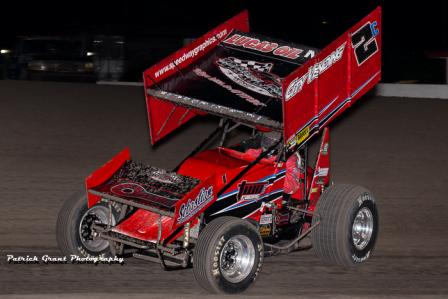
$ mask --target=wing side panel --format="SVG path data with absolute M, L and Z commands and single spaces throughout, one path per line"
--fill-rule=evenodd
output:
M 299 147 L 350 106 L 378 82 L 381 77 L 381 8 L 379 7 L 325 48 L 315 57 L 286 77 L 282 84 L 283 96 L 284 140 L 291 151 Z
M 233 30 L 238 30 L 244 32 L 249 32 L 248 11 L 244 11 L 210 31 L 183 48 L 169 56 L 145 71 L 143 75 L 145 91 L 150 87 L 157 87 L 158 83 L 187 67 L 208 53 L 213 49 Z M 156 97 L 149 95 L 145 92 L 149 126 L 150 130 L 151 143 L 154 144 L 159 140 L 187 122 L 194 117 L 197 113 L 190 109 L 182 107 L 178 107 L 172 103 L 159 100 Z

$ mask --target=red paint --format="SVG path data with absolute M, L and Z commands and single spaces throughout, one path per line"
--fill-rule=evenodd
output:
M 285 141 L 289 141 L 304 128 L 316 128 L 321 129 L 344 111 L 371 88 L 381 80 L 381 8 L 379 7 L 326 47 L 316 56 L 287 76 L 283 81 L 283 105 L 284 135 Z M 362 64 L 358 65 L 351 44 L 351 35 L 368 22 L 377 22 L 377 27 L 379 34 L 375 37 L 379 50 Z M 326 59 L 333 57 L 343 45 L 342 56 L 317 77 L 310 81 L 308 75 L 311 69 L 325 65 Z M 298 92 L 287 92 L 293 90 L 292 86 L 301 86 Z M 305 78 L 302 84 L 292 84 L 301 78 Z M 344 105 L 336 113 L 332 114 L 340 105 Z M 304 138 L 301 142 L 307 141 Z
M 310 133 L 301 135 L 300 145 L 307 140 L 340 114 L 381 79 L 381 9 L 378 8 L 325 48 L 316 56 L 284 78 L 282 83 L 283 99 L 284 140 L 288 141 L 304 128 L 311 129 Z M 197 223 L 200 215 L 217 200 L 217 193 L 257 156 L 249 152 L 243 153 L 227 148 L 218 148 L 200 153 L 186 160 L 177 173 L 200 179 L 200 183 L 184 197 L 176 202 L 173 218 L 161 216 L 155 213 L 140 209 L 114 228 L 116 232 L 145 241 L 156 242 L 158 237 L 158 224 L 159 218 L 162 226 L 161 241 L 171 242 L 182 235 L 182 231 L 169 238 L 177 228 L 189 222 L 193 224 Z M 216 47 L 218 41 L 211 42 L 203 51 L 176 64 L 176 68 L 169 68 L 163 72 L 159 72 L 166 66 L 182 57 L 191 50 L 225 32 L 219 39 L 224 39 L 234 29 L 244 32 L 249 32 L 247 11 L 245 11 L 207 33 L 189 45 L 176 52 L 144 72 L 144 80 L 145 90 L 177 72 L 177 68 L 183 69 Z M 146 95 L 151 138 L 153 144 L 198 114 L 204 115 L 204 112 L 178 107 L 174 109 L 175 105 Z M 310 201 L 309 209 L 313 211 L 321 193 L 321 186 L 329 184 L 330 155 L 329 150 L 329 129 L 324 129 L 319 153 L 315 169 L 307 168 L 307 188 Z M 376 37 L 379 49 L 375 54 L 361 64 L 357 62 L 351 42 L 351 35 L 368 22 L 376 22 L 379 33 Z M 285 163 L 276 164 L 273 157 L 263 159 L 227 190 L 229 192 L 238 188 L 242 181 L 255 182 L 284 170 Z M 112 176 L 130 157 L 129 149 L 125 149 L 87 178 L 85 182 L 87 189 L 100 185 Z M 248 47 L 268 52 L 277 48 L 278 44 L 244 39 L 244 37 L 234 35 L 226 41 L 233 43 L 242 43 Z M 280 194 L 271 201 L 279 208 L 282 208 L 282 194 L 278 191 L 283 189 L 284 178 L 279 178 L 265 189 L 263 195 L 276 190 Z M 291 58 L 301 53 L 296 49 L 287 47 L 278 48 L 276 54 Z M 296 84 L 297 90 L 288 94 L 291 83 L 305 77 L 301 85 Z M 258 209 L 245 217 L 258 221 L 262 212 Z M 101 198 L 88 194 L 89 208 Z M 202 197 L 204 190 L 212 190 L 208 197 Z M 191 207 L 186 214 L 185 206 Z M 193 200 L 195 205 L 188 206 Z
M 181 70 L 202 57 L 213 49 L 229 34 L 234 30 L 245 32 L 249 32 L 248 11 L 244 11 L 213 29 L 186 46 L 167 57 L 144 72 L 143 77 L 148 115 L 151 143 L 154 144 L 159 140 L 187 122 L 197 114 L 192 111 L 187 111 L 187 109 L 182 107 L 177 107 L 174 113 L 171 112 L 176 106 L 169 102 L 163 102 L 147 94 L 146 90 L 152 86 Z M 199 46 L 208 44 L 211 40 L 215 40 L 203 50 L 197 52 L 197 55 L 190 56 L 191 51 L 195 49 Z M 162 75 L 159 70 L 163 70 L 171 65 Z M 166 120 L 171 113 L 171 115 L 167 123 Z
M 219 149 L 208 150 L 200 153 L 190 158 L 183 163 L 178 172 L 180 174 L 197 178 L 201 180 L 205 180 L 207 178 L 213 173 L 226 173 L 228 170 L 244 168 L 249 162 L 239 159 L 237 159 L 228 155 L 226 155 L 222 148 L 217 148 Z
M 312 176 L 309 180 L 310 184 L 309 193 L 308 197 L 310 201 L 309 210 L 314 211 L 315 206 L 320 197 L 322 193 L 322 186 L 326 187 L 329 183 L 330 173 L 330 136 L 329 129 L 326 127 L 323 131 L 321 143 L 314 171 Z
M 161 240 L 163 240 L 171 234 L 171 230 L 173 222 L 173 218 L 158 215 L 158 214 L 142 209 L 138 209 L 134 214 L 118 225 L 112 229 L 113 231 L 130 237 L 138 239 L 152 242 L 156 242 L 158 237 L 158 222 L 160 216 L 161 225 L 162 227 Z
M 102 166 L 85 179 L 86 190 L 93 188 L 102 184 L 108 180 L 127 160 L 130 160 L 130 153 L 129 148 L 126 148 L 123 150 Z M 99 196 L 91 194 L 87 192 L 88 204 L 89 208 L 97 203 L 101 199 Z

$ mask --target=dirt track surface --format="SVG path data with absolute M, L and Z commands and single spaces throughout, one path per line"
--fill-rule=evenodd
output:
M 81 186 L 84 178 L 125 146 L 130 146 L 133 158 L 155 166 L 171 168 L 214 128 L 215 123 L 210 121 L 195 121 L 155 148 L 150 146 L 142 88 L 57 83 L 0 81 L 0 294 L 15 294 L 20 298 L 32 298 L 26 294 L 64 294 L 72 299 L 83 293 L 91 298 L 101 298 L 106 292 L 110 298 L 132 293 L 135 298 L 151 298 L 172 296 L 193 298 L 206 293 L 197 286 L 191 269 L 175 272 L 164 272 L 158 265 L 129 259 L 124 265 L 16 265 L 6 264 L 5 254 L 24 255 L 60 255 L 55 241 L 55 224 L 58 211 L 64 200 Z M 347 269 L 322 265 L 311 250 L 267 259 L 257 283 L 246 295 L 272 298 L 277 296 L 333 298 L 367 296 L 419 297 L 423 295 L 448 297 L 448 197 L 446 191 L 448 184 L 448 101 L 365 97 L 332 126 L 332 181 L 363 185 L 375 193 L 380 210 L 380 233 L 375 254 L 369 262 L 359 267 Z

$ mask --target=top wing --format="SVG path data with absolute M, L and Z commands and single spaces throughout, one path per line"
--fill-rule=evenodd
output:
M 249 33 L 247 12 L 242 13 L 229 20 L 146 71 L 144 77 L 150 129 L 152 143 L 156 142 L 198 114 L 213 114 L 264 129 L 283 131 L 285 144 L 290 151 L 294 151 L 341 113 L 378 82 L 381 76 L 381 8 L 379 7 L 321 51 L 311 47 L 289 43 Z
M 235 121 L 279 131 L 283 130 L 282 95 L 282 80 L 304 62 L 315 55 L 317 49 L 273 39 L 248 32 L 247 13 L 243 12 L 205 35 L 188 46 L 147 70 L 144 74 L 150 130 L 153 144 L 198 114 L 212 114 L 232 119 Z

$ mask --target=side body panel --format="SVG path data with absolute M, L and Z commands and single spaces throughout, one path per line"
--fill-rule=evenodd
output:
M 240 218 L 249 218 L 258 221 L 260 216 L 259 210 L 263 203 L 274 202 L 279 204 L 282 198 L 284 178 L 286 170 L 283 164 L 279 165 L 273 164 L 258 164 L 241 179 L 225 191 L 216 201 L 216 202 L 207 209 L 204 214 L 206 223 L 218 217 L 225 216 L 232 216 Z M 235 171 L 233 178 L 237 173 Z M 230 175 L 229 180 L 232 179 Z

